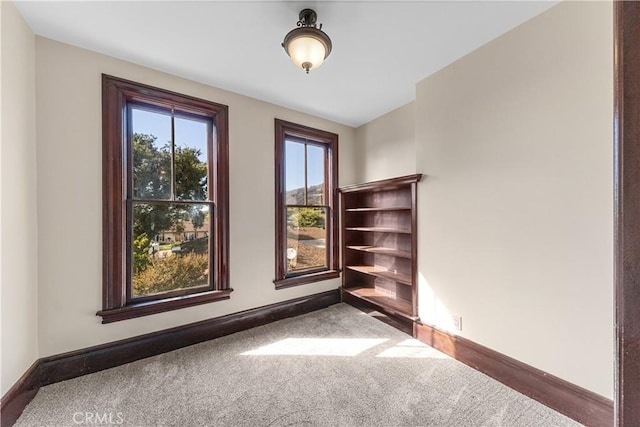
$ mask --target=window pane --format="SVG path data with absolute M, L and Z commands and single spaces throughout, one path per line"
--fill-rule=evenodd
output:
M 132 121 L 131 125 L 133 148 L 133 197 L 139 199 L 170 199 L 171 193 L 171 115 L 139 109 L 134 107 L 132 111 Z
M 325 187 L 324 183 L 325 177 L 325 148 L 318 146 L 308 144 L 307 149 L 307 204 L 312 205 L 326 205 L 327 203 L 325 199 Z
M 304 144 L 288 141 L 285 142 L 285 169 L 286 177 L 285 181 L 286 197 L 286 204 L 293 205 L 302 205 L 306 204 L 305 199 L 305 166 L 304 162 L 305 148 Z
M 175 136 L 176 198 L 186 200 L 207 200 L 208 196 L 207 191 L 207 122 L 184 118 L 177 117 L 174 120 Z
M 209 204 L 180 205 L 176 204 L 153 204 L 135 203 L 133 209 L 132 297 L 138 297 L 182 289 L 209 285 L 209 239 L 211 230 L 209 218 Z
M 286 252 L 287 260 L 287 273 L 311 269 L 327 268 L 326 227 L 326 208 L 302 207 L 287 207 L 287 248 Z

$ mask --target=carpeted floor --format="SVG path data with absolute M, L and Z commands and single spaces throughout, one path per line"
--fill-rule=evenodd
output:
M 403 333 L 342 303 L 325 309 L 82 377 L 41 388 L 15 426 L 66 426 L 89 425 L 162 426 L 289 426 L 308 425 L 331 426 L 575 426 L 579 424 L 429 347 Z

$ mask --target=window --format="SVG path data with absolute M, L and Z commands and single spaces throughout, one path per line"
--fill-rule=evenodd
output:
M 278 289 L 333 278 L 339 277 L 338 264 L 337 213 L 337 179 L 338 135 L 331 133 L 276 119 L 275 124 L 276 190 L 276 278 L 274 282 Z
M 103 75 L 103 309 L 97 313 L 106 323 L 229 298 L 228 247 L 228 164 L 227 106 Z

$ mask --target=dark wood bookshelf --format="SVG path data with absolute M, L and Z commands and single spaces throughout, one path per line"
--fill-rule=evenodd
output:
M 344 301 L 363 301 L 400 322 L 411 325 L 418 320 L 417 299 L 417 184 L 422 178 L 421 173 L 402 177 L 347 186 L 340 188 L 342 222 L 342 292 Z

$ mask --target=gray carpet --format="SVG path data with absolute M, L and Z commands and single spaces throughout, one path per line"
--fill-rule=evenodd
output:
M 325 309 L 107 370 L 41 388 L 17 422 L 17 426 L 123 425 L 130 426 L 418 426 L 574 426 L 579 424 L 425 345 L 405 334 L 343 303 Z

